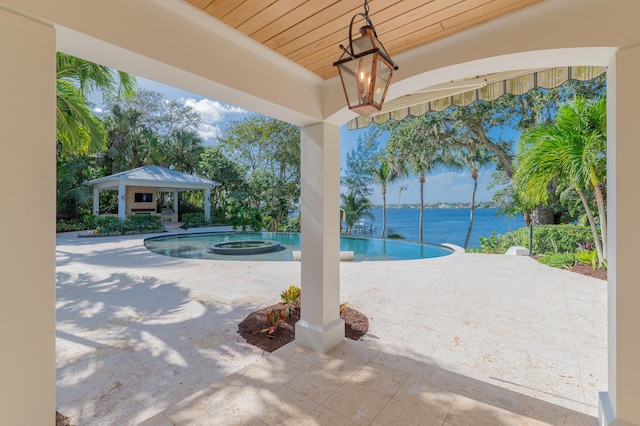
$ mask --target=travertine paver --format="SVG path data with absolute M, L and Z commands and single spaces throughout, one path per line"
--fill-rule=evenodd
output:
M 341 263 L 341 299 L 369 317 L 371 331 L 359 342 L 348 341 L 325 356 L 292 344 L 269 355 L 247 344 L 237 333 L 237 324 L 253 310 L 278 301 L 280 292 L 291 284 L 299 284 L 299 262 L 225 262 L 171 258 L 147 252 L 140 237 L 79 238 L 68 234 L 57 237 L 57 408 L 81 425 L 102 424 L 170 425 L 175 424 L 376 424 L 406 424 L 463 426 L 512 424 L 597 425 L 597 392 L 606 389 L 606 282 L 544 266 L 526 257 L 462 254 L 435 259 L 378 263 L 348 262 Z

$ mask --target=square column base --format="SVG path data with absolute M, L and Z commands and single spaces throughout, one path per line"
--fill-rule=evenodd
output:
M 303 320 L 299 320 L 295 326 L 295 343 L 302 346 L 320 353 L 327 353 L 345 340 L 345 324 L 341 317 L 324 327 L 317 326 Z
M 622 420 L 616 419 L 613 407 L 610 400 L 608 392 L 599 392 L 599 413 L 598 426 L 637 426 Z

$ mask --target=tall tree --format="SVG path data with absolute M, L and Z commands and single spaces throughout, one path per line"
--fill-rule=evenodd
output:
M 430 114 L 422 116 L 394 123 L 388 126 L 391 133 L 386 147 L 386 151 L 390 165 L 399 174 L 406 174 L 411 173 L 418 176 L 420 188 L 419 242 L 423 242 L 424 195 L 425 174 L 436 171 L 442 164 L 441 151 L 443 136 L 437 116 Z
M 373 191 L 372 186 L 376 170 L 379 166 L 378 162 L 378 158 L 380 130 L 376 125 L 372 125 L 367 128 L 364 134 L 358 138 L 356 147 L 350 150 L 346 155 L 346 164 L 345 173 L 342 179 L 342 185 L 346 188 L 347 192 L 353 192 L 366 197 L 371 195 Z
M 346 230 L 347 234 L 351 234 L 353 227 L 357 221 L 364 217 L 368 218 L 373 221 L 374 217 L 371 211 L 372 205 L 368 199 L 360 194 L 353 192 L 346 194 L 341 194 L 342 206 L 345 212 L 347 228 Z
M 246 203 L 262 211 L 270 229 L 275 230 L 286 228 L 289 216 L 295 209 L 298 204 L 300 195 L 300 128 L 285 122 L 257 115 L 253 115 L 244 120 L 233 122 L 218 139 L 220 148 L 227 157 L 246 171 L 245 179 L 248 183 Z
M 480 144 L 473 140 L 461 140 L 450 138 L 447 140 L 448 144 L 449 155 L 446 155 L 444 162 L 446 166 L 453 169 L 470 171 L 470 175 L 473 180 L 473 187 L 471 196 L 469 224 L 463 248 L 467 249 L 474 224 L 475 206 L 475 196 L 477 191 L 479 170 L 493 163 L 494 157 L 486 146 Z
M 190 107 L 175 101 L 168 101 L 160 93 L 142 89 L 129 98 L 118 98 L 110 102 L 108 112 L 103 116 L 107 132 L 107 150 L 103 155 L 103 164 L 112 173 L 149 164 L 175 168 L 182 171 L 192 172 L 196 167 L 202 147 L 202 141 L 197 134 L 200 118 L 199 114 Z
M 383 203 L 382 214 L 382 228 L 380 237 L 384 239 L 386 228 L 386 202 L 387 184 L 395 181 L 399 176 L 398 172 L 392 168 L 386 158 L 386 157 L 383 151 L 380 155 L 378 166 L 374 171 L 374 181 L 380 184 Z
M 245 178 L 246 172 L 237 164 L 232 161 L 223 154 L 219 146 L 213 147 L 207 146 L 201 156 L 197 173 L 222 185 L 212 188 L 211 201 L 214 215 L 220 222 L 224 221 L 230 198 L 241 198 L 245 196 L 246 186 Z
M 178 129 L 168 136 L 169 153 L 169 157 L 172 165 L 179 171 L 189 173 L 194 172 L 197 166 L 203 151 L 203 142 L 198 133 L 192 130 Z

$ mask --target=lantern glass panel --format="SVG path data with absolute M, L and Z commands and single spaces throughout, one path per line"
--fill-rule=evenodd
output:
M 374 49 L 376 46 L 372 32 L 370 28 L 365 27 L 365 33 L 363 36 L 356 39 L 352 41 L 353 51 L 356 56 L 364 52 Z
M 373 61 L 373 55 L 366 55 L 366 56 L 349 61 L 339 65 L 341 75 L 345 91 L 350 109 L 358 105 L 370 103 L 372 94 L 372 81 L 371 77 Z
M 392 72 L 392 68 L 384 61 L 383 61 L 379 55 L 376 55 L 377 59 L 377 69 L 375 82 L 373 90 L 373 100 L 376 104 L 381 105 L 383 101 Z

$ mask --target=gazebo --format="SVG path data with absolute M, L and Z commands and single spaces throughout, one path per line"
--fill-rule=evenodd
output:
M 151 165 L 137 168 L 83 183 L 93 187 L 93 215 L 99 215 L 99 190 L 118 190 L 118 217 L 123 221 L 127 214 L 141 214 L 162 215 L 163 221 L 178 222 L 178 193 L 184 191 L 205 190 L 204 205 L 205 218 L 210 220 L 210 195 L 211 187 L 220 185 L 220 183 L 159 166 Z M 158 211 L 157 204 L 157 192 L 173 192 L 173 209 Z

